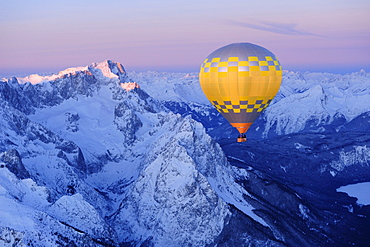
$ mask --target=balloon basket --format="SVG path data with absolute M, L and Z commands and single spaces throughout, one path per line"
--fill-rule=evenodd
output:
M 246 142 L 247 140 L 246 135 L 242 134 L 239 136 L 238 135 L 237 142 Z
M 247 140 L 247 138 L 242 138 L 238 137 L 237 140 L 237 142 L 246 142 Z

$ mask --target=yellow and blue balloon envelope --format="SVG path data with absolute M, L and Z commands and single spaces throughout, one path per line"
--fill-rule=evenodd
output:
M 199 78 L 202 89 L 207 98 L 212 104 L 229 122 L 234 127 L 240 132 L 238 142 L 246 141 L 245 133 L 262 112 L 270 103 L 278 91 L 280 87 L 282 79 L 282 68 L 278 60 L 274 54 L 268 50 L 260 46 L 249 43 L 233 43 L 220 48 L 211 53 L 203 62 L 200 69 Z

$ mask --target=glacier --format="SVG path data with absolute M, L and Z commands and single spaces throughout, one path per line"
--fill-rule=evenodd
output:
M 284 72 L 283 84 L 276 98 L 253 126 L 250 140 L 243 146 L 235 143 L 233 130 L 211 106 L 201 91 L 197 75 L 193 73 L 126 72 L 120 63 L 107 60 L 82 67 L 70 68 L 53 75 L 2 79 L 0 87 L 0 245 L 13 246 L 302 246 L 360 245 L 370 240 L 363 230 L 370 226 L 368 206 L 358 205 L 354 199 L 335 190 L 346 184 L 370 181 L 368 121 L 370 109 L 368 104 L 370 75 L 364 71 L 345 75 L 314 73 Z

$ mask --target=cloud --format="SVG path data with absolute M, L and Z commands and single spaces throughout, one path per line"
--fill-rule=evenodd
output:
M 296 28 L 297 24 L 290 24 L 278 23 L 262 21 L 257 20 L 248 22 L 242 22 L 230 20 L 226 22 L 231 25 L 247 28 L 250 28 L 275 33 L 287 35 L 306 35 L 322 37 L 322 36 L 312 33 L 299 30 Z

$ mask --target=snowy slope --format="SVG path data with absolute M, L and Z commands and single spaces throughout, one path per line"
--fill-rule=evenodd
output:
M 202 91 L 199 82 L 197 73 L 175 73 L 161 72 L 149 71 L 147 72 L 129 72 L 128 75 L 131 79 L 139 83 L 144 90 L 150 95 L 157 100 L 162 101 L 170 101 L 179 102 L 204 104 L 208 104 L 208 101 Z
M 303 74 L 296 72 L 285 72 L 283 80 L 283 84 L 277 96 L 274 104 L 267 108 L 263 118 L 266 122 L 263 133 L 266 137 L 269 131 L 274 131 L 278 134 L 284 134 L 295 133 L 307 129 L 311 131 L 321 132 L 327 130 L 331 123 L 339 120 L 342 124 L 337 125 L 337 132 L 343 123 L 348 122 L 366 112 L 370 111 L 370 94 L 370 74 L 363 71 L 346 75 L 339 75 L 320 73 L 307 73 Z

